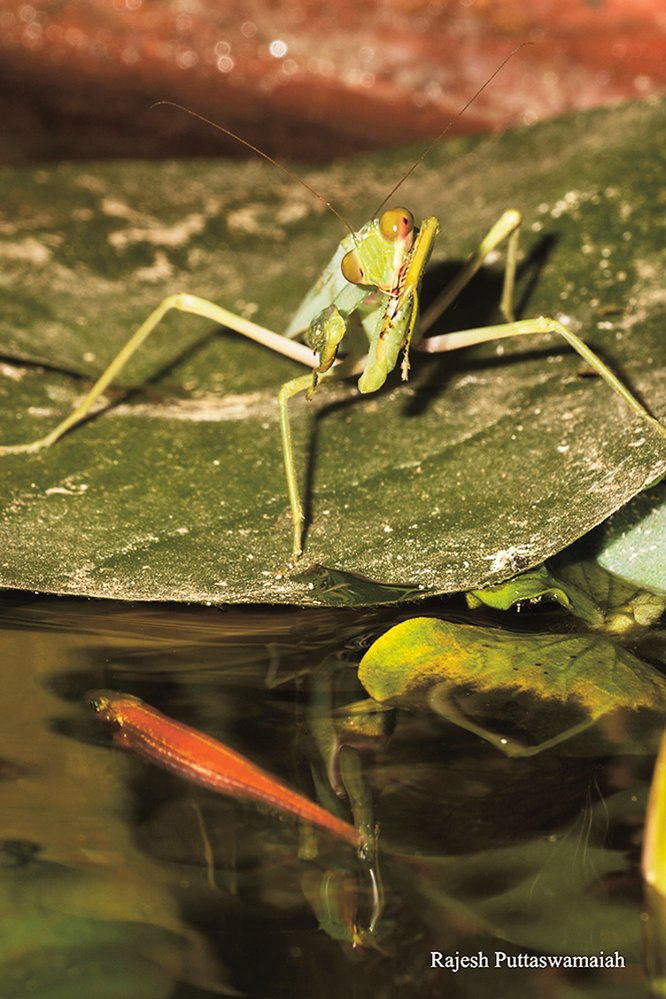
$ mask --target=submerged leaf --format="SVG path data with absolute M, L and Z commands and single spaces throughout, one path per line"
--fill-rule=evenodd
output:
M 297 467 L 310 521 L 303 564 L 324 563 L 387 585 L 444 593 L 494 584 L 539 563 L 588 531 L 666 470 L 665 443 L 599 380 L 581 377 L 581 359 L 552 336 L 537 336 L 445 355 L 413 358 L 411 382 L 398 390 L 398 376 L 371 399 L 362 399 L 348 385 L 323 386 L 311 404 L 297 398 L 291 406 Z M 386 592 L 336 586 L 318 590 L 284 572 L 290 548 L 290 518 L 282 462 L 276 400 L 279 385 L 299 373 L 296 364 L 192 316 L 168 316 L 108 395 L 109 409 L 40 454 L 1 457 L 4 505 L 0 529 L 0 586 L 44 591 L 149 600 L 336 603 L 383 602 Z M 0 339 L 0 443 L 28 442 L 53 427 L 164 295 L 182 291 L 203 295 L 280 331 L 341 237 L 335 219 L 324 217 L 322 206 L 265 164 L 120 164 L 4 172 L 0 178 L 3 209 Z M 516 133 L 437 148 L 400 193 L 420 217 L 436 213 L 447 223 L 423 286 L 424 301 L 439 290 L 507 207 L 521 209 L 526 219 L 517 303 L 521 318 L 561 311 L 657 415 L 663 411 L 666 347 L 659 256 L 663 242 L 654 205 L 660 190 L 662 107 L 637 104 L 553 122 Z M 412 152 L 354 159 L 308 177 L 328 196 L 341 189 L 358 224 L 414 157 Z M 496 322 L 502 272 L 488 267 L 438 326 L 437 332 Z M 142 388 L 126 399 L 127 386 Z
M 508 755 L 532 755 L 574 736 L 614 709 L 625 708 L 663 714 L 666 709 L 666 681 L 631 654 L 610 641 L 594 635 L 581 636 L 517 634 L 430 618 L 413 618 L 395 626 L 374 642 L 359 664 L 359 678 L 370 695 L 378 701 L 409 706 L 425 705 L 449 720 L 486 739 Z M 537 744 L 527 744 L 513 735 L 495 734 L 473 717 L 473 695 L 479 695 L 484 715 L 504 721 L 538 739 Z
M 519 575 L 499 586 L 473 591 L 466 595 L 468 606 L 474 608 L 483 604 L 496 609 L 506 610 L 525 603 L 553 600 L 570 610 L 572 614 L 587 624 L 589 628 L 610 634 L 622 635 L 640 628 L 648 627 L 658 621 L 666 608 L 666 596 L 640 589 L 608 572 L 592 558 L 574 557 L 578 547 L 574 546 L 572 550 L 549 561 L 546 565 Z
M 565 608 L 572 608 L 572 602 L 568 594 L 556 581 L 544 565 L 520 574 L 497 586 L 473 590 L 466 594 L 467 605 L 472 609 L 485 605 L 494 609 L 505 610 L 524 603 L 535 603 L 545 600 L 555 601 Z
M 486 931 L 496 938 L 549 954 L 595 954 L 619 950 L 627 961 L 640 959 L 640 930 L 628 902 L 614 897 L 603 888 L 603 878 L 627 871 L 630 865 L 626 855 L 605 845 L 603 841 L 607 830 L 602 803 L 565 833 L 546 837 L 541 836 L 520 844 L 449 857 L 400 857 L 404 872 L 396 865 L 396 875 L 401 876 L 401 889 L 436 933 L 453 917 Z

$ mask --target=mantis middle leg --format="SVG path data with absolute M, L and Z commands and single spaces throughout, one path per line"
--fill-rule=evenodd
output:
M 302 555 L 303 547 L 304 513 L 298 486 L 298 482 L 294 459 L 288 404 L 289 400 L 302 392 L 308 392 L 312 387 L 312 375 L 303 375 L 284 383 L 281 387 L 278 394 L 279 416 L 283 457 L 292 516 L 293 536 L 291 560 L 295 561 Z M 338 368 L 330 369 L 319 376 L 321 382 L 332 377 L 345 377 L 349 372 L 347 365 L 341 364 Z
M 56 427 L 43 437 L 28 443 L 9 445 L 0 445 L 0 456 L 21 453 L 34 453 L 50 446 L 74 426 L 85 419 L 94 404 L 168 312 L 174 310 L 203 317 L 312 368 L 317 367 L 318 361 L 311 349 L 305 345 L 291 340 L 231 312 L 205 299 L 190 294 L 176 294 L 166 297 L 141 325 L 118 353 L 82 400 Z

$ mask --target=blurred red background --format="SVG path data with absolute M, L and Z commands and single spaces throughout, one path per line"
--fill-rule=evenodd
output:
M 521 50 L 455 127 L 457 131 L 474 131 L 528 123 L 564 112 L 662 91 L 666 82 L 666 10 L 662 0 L 486 0 L 411 0 L 320 3 L 313 0 L 42 0 L 9 2 L 0 6 L 0 157 L 5 162 L 133 156 L 246 155 L 246 151 L 187 116 L 170 109 L 148 110 L 153 100 L 176 100 L 237 131 L 271 153 L 315 160 L 364 149 L 398 144 L 437 133 L 513 47 L 526 40 L 536 43 Z

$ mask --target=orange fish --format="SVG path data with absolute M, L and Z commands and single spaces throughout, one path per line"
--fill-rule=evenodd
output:
M 322 828 L 358 849 L 365 845 L 360 832 L 352 825 L 340 819 L 275 778 L 243 756 L 210 737 L 188 726 L 174 721 L 133 696 L 109 691 L 93 691 L 86 694 L 86 699 L 99 718 L 116 726 L 113 737 L 116 743 L 140 756 L 198 784 L 241 799 L 253 800 L 302 819 Z

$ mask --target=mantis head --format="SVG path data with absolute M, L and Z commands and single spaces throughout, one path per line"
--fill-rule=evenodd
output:
M 362 236 L 356 238 L 356 245 L 342 259 L 341 268 L 344 278 L 352 284 L 364 286 L 374 286 L 384 291 L 393 291 L 396 277 L 412 246 L 415 228 L 413 214 L 405 207 L 395 207 L 386 210 L 363 230 Z

